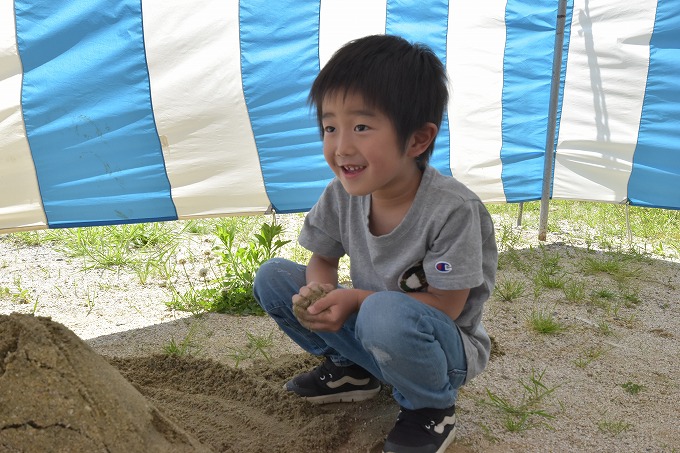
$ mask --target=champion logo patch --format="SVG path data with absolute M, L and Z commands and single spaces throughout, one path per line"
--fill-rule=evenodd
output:
M 435 263 L 435 267 L 438 272 L 443 273 L 447 273 L 451 272 L 452 268 L 451 264 L 447 262 L 442 261 Z

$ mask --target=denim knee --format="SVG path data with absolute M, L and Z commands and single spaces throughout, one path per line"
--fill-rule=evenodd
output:
M 372 344 L 391 345 L 396 345 L 400 344 L 404 333 L 404 329 L 410 329 L 415 327 L 415 323 L 405 322 L 403 309 L 402 305 L 404 293 L 384 291 L 375 293 L 367 297 L 363 302 L 357 317 L 356 326 L 356 330 L 362 341 L 367 347 Z
M 262 308 L 268 313 L 272 310 L 291 303 L 291 298 L 305 283 L 305 266 L 299 264 L 282 258 L 272 258 L 261 265 L 256 274 L 253 285 L 253 293 L 255 298 Z
M 442 312 L 419 301 L 404 293 L 386 291 L 372 294 L 364 300 L 357 317 L 356 326 L 356 332 L 358 337 L 367 349 L 374 347 L 396 354 L 410 354 L 418 344 L 431 342 L 437 339 L 449 344 L 451 339 L 457 343 L 462 342 L 457 328 L 451 319 Z

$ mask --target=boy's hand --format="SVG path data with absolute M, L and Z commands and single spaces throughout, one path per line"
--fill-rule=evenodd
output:
M 338 331 L 342 326 L 349 315 L 358 309 L 358 303 L 347 297 L 351 291 L 342 289 L 337 289 L 331 284 L 322 284 L 311 282 L 309 284 L 301 288 L 298 294 L 293 296 L 293 311 L 300 323 L 307 328 L 313 331 Z
M 336 288 L 330 284 L 322 284 L 314 282 L 310 282 L 309 284 L 300 288 L 299 293 L 293 296 L 292 300 L 293 304 L 293 310 L 295 315 L 302 325 L 312 330 L 308 323 L 307 318 L 309 315 L 306 309 Z

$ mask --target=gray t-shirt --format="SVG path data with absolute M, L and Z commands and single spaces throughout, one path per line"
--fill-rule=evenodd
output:
M 462 334 L 468 366 L 466 382 L 476 376 L 487 366 L 490 350 L 490 339 L 481 322 L 483 306 L 493 290 L 497 265 L 497 251 L 492 220 L 487 210 L 476 194 L 454 178 L 445 176 L 429 165 L 425 170 L 413 204 L 400 224 L 388 234 L 376 237 L 369 231 L 370 196 L 349 196 L 337 179 L 332 180 L 307 216 L 299 237 L 299 243 L 308 250 L 329 257 L 341 257 L 347 254 L 350 258 L 350 271 L 353 287 L 373 291 L 425 291 L 428 285 L 442 290 L 471 289 L 468 299 L 456 322 Z

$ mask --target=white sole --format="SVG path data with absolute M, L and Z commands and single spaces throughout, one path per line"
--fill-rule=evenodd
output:
M 325 395 L 313 397 L 301 397 L 313 404 L 325 404 L 343 402 L 357 402 L 370 399 L 377 395 L 380 391 L 380 386 L 376 389 L 364 390 L 359 390 L 331 395 Z
M 364 401 L 374 397 L 381 391 L 381 386 L 376 387 L 378 388 L 366 390 L 358 390 L 328 395 L 324 395 L 311 397 L 299 396 L 303 399 L 311 403 L 315 404 L 344 403 Z M 284 383 L 283 389 L 293 393 L 296 393 L 288 389 Z

